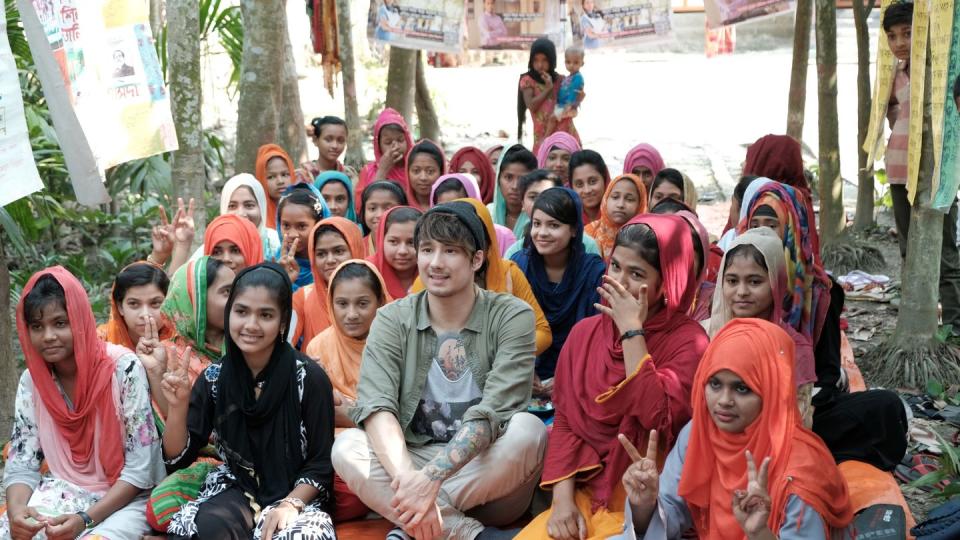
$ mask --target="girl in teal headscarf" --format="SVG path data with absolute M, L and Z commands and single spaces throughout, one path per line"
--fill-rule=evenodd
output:
M 350 179 L 345 173 L 337 171 L 324 171 L 317 176 L 313 185 L 320 193 L 332 216 L 343 217 L 358 224 L 355 208 L 353 186 Z

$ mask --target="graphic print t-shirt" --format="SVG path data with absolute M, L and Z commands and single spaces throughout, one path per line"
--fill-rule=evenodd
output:
M 437 337 L 437 349 L 432 359 L 421 398 L 412 422 L 413 432 L 430 437 L 434 443 L 448 443 L 461 427 L 464 412 L 481 401 L 482 394 L 467 363 L 467 358 L 462 336 L 458 333 L 445 333 Z

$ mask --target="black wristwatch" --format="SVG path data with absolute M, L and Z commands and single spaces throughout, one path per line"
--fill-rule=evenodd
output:
M 641 336 L 645 336 L 645 332 L 644 329 L 640 328 L 641 329 L 629 330 L 625 332 L 621 335 L 621 342 L 636 337 Z
M 79 516 L 83 521 L 85 530 L 90 528 L 94 525 L 94 521 L 86 512 L 82 511 L 77 511 L 79 512 L 74 513 Z

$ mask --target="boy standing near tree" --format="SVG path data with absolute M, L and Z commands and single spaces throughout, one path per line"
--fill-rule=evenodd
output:
M 890 185 L 896 229 L 902 259 L 906 257 L 911 210 L 907 192 L 909 124 L 910 120 L 910 66 L 913 2 L 898 1 L 891 4 L 883 14 L 882 26 L 887 38 L 888 46 L 898 62 L 887 112 L 887 118 L 892 130 L 885 155 L 887 179 Z M 944 216 L 939 286 L 943 325 L 952 325 L 952 336 L 960 336 L 960 252 L 957 247 L 957 204 L 955 199 L 948 214 Z

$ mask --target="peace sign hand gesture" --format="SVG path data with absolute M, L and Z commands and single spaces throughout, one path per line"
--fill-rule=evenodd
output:
M 161 389 L 170 409 L 181 407 L 187 405 L 191 388 L 189 374 L 189 368 L 191 352 L 192 348 L 188 346 L 182 356 L 178 359 L 174 360 L 174 355 L 168 358 L 167 370 L 163 377 L 161 385 Z
M 634 297 L 621 283 L 604 274 L 602 284 L 597 290 L 602 299 L 606 301 L 607 305 L 601 303 L 593 304 L 597 310 L 613 319 L 620 333 L 642 328 L 648 313 L 647 294 L 647 285 L 642 285 L 638 295 Z
M 299 237 L 295 237 L 289 245 L 289 248 L 283 252 L 278 264 L 284 268 L 290 278 L 291 282 L 295 282 L 299 276 L 300 267 L 295 257 L 300 239 Z
M 152 252 L 149 259 L 156 264 L 161 265 L 165 263 L 172 253 L 174 248 L 174 227 L 170 224 L 165 210 L 162 205 L 158 207 L 160 223 L 153 226 L 151 231 L 152 247 Z
M 191 245 L 194 239 L 196 231 L 194 216 L 195 210 L 195 201 L 191 198 L 186 209 L 184 207 L 184 202 L 182 198 L 178 198 L 178 210 L 175 216 L 172 224 L 174 237 L 177 244 L 186 245 Z
M 144 368 L 148 373 L 163 374 L 167 367 L 167 353 L 166 348 L 160 343 L 158 325 L 154 317 L 148 316 L 146 322 L 145 331 L 144 335 L 140 338 L 136 347 L 136 352 Z
M 659 489 L 659 474 L 657 466 L 658 448 L 658 436 L 656 430 L 650 430 L 646 455 L 641 455 L 632 443 L 622 434 L 618 434 L 619 441 L 633 461 L 624 474 L 622 479 L 629 501 L 635 508 L 647 511 L 656 507 Z
M 748 449 L 746 456 L 748 475 L 747 491 L 737 490 L 733 492 L 733 513 L 745 534 L 748 538 L 752 538 L 763 533 L 768 530 L 768 521 L 770 512 L 771 502 L 767 487 L 768 479 L 768 469 L 770 457 L 764 458 L 758 474 L 753 456 Z

